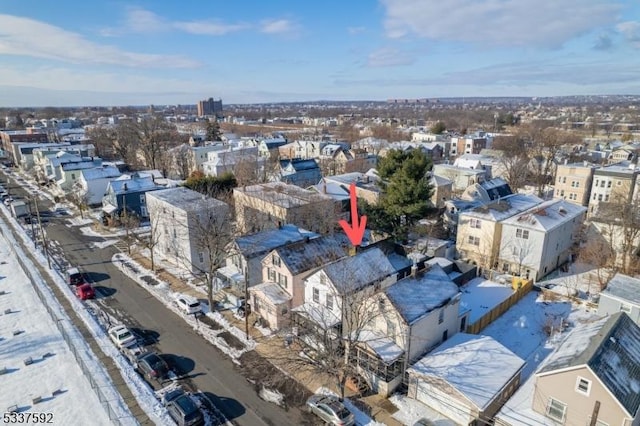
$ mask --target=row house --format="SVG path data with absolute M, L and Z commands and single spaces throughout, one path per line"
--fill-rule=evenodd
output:
M 491 144 L 492 138 L 485 132 L 480 131 L 473 134 L 457 137 L 451 137 L 451 145 L 450 156 L 455 157 L 465 154 L 480 154 L 481 151 L 486 148 L 491 148 Z
M 277 248 L 307 240 L 318 238 L 320 235 L 289 224 L 284 224 L 279 227 L 237 237 L 230 246 L 229 251 L 230 255 L 226 261 L 226 266 L 218 270 L 219 275 L 222 280 L 236 290 L 244 291 L 246 282 L 249 288 L 262 282 L 262 261 L 267 254 Z
M 107 187 L 110 182 L 118 178 L 122 175 L 118 168 L 112 165 L 107 165 L 103 164 L 102 166 L 81 170 L 77 185 L 84 195 L 86 201 L 89 206 L 96 206 L 101 204 L 104 195 L 107 191 Z
M 407 368 L 427 352 L 459 331 L 460 327 L 459 311 L 460 293 L 458 288 L 439 265 L 435 264 L 420 272 L 414 267 L 412 274 L 392 284 L 365 302 L 371 321 L 361 330 L 353 357 L 360 373 L 367 381 L 373 390 L 388 397 L 402 382 Z
M 169 169 L 168 177 L 178 179 L 186 179 L 189 175 L 195 171 L 200 171 L 204 173 L 203 164 L 209 161 L 209 153 L 215 151 L 219 151 L 227 148 L 221 143 L 215 143 L 210 145 L 198 146 L 193 146 L 189 144 L 184 144 L 170 149 L 169 151 L 171 162 Z
M 301 140 L 283 145 L 278 148 L 280 158 L 285 159 L 292 159 L 296 158 L 305 159 L 318 159 L 322 154 L 323 148 L 330 143 L 323 141 L 307 141 Z
M 513 194 L 459 213 L 458 217 L 456 243 L 456 247 L 461 258 L 476 264 L 485 269 L 497 269 L 499 256 L 502 231 L 502 221 L 537 206 L 542 203 L 541 199 L 533 195 L 519 194 Z
M 82 172 L 85 170 L 93 169 L 102 165 L 102 159 L 95 157 L 83 157 L 80 161 L 64 162 L 58 165 L 56 169 L 56 176 L 60 176 L 56 183 L 59 190 L 65 193 L 71 190 L 75 187 L 78 188 Z
M 623 312 L 627 314 L 631 320 L 640 326 L 640 279 L 619 273 L 617 273 L 609 282 L 604 290 L 600 292 L 600 297 L 598 303 L 598 315 L 612 315 L 618 312 Z
M 262 283 L 249 288 L 253 312 L 260 317 L 265 325 L 274 330 L 287 326 L 289 322 L 289 312 L 304 303 L 304 287 L 303 280 L 324 265 L 348 255 L 347 242 L 343 239 L 338 239 L 332 236 L 327 236 L 313 239 L 307 238 L 299 242 L 285 245 L 277 248 L 268 253 L 262 260 Z
M 109 182 L 102 203 L 103 216 L 108 220 L 120 215 L 124 211 L 134 214 L 141 218 L 148 218 L 149 215 L 146 203 L 146 194 L 151 191 L 165 189 L 165 186 L 155 182 L 154 177 L 143 175 L 139 172 L 131 175 L 123 175 L 116 179 Z
M 452 189 L 455 193 L 460 193 L 471 185 L 487 180 L 487 174 L 485 169 L 474 169 L 452 166 L 454 165 L 440 164 L 434 164 L 432 171 L 434 175 L 446 178 L 453 182 Z
M 315 159 L 306 159 L 297 158 L 293 159 L 283 159 L 279 161 L 279 168 L 273 177 L 274 180 L 298 186 L 302 188 L 306 188 L 317 183 L 322 177 L 320 166 Z
M 481 170 L 485 170 L 487 179 L 501 178 L 505 178 L 506 174 L 506 169 L 499 157 L 486 155 L 482 154 L 464 154 L 456 158 L 453 165 L 457 167 Z M 482 152 L 488 152 L 493 150 L 483 149 Z
M 211 176 L 219 176 L 225 173 L 232 172 L 239 174 L 241 168 L 247 168 L 245 172 L 251 172 L 260 173 L 264 166 L 264 158 L 258 157 L 258 147 L 226 147 L 222 149 L 207 151 L 207 160 L 201 164 L 201 168 L 204 174 Z
M 293 309 L 292 322 L 298 326 L 299 333 L 298 337 L 312 345 L 322 344 L 327 348 L 339 344 L 342 339 L 350 336 L 354 332 L 358 332 L 371 323 L 372 315 L 366 315 L 368 309 L 363 302 L 375 293 L 385 289 L 397 281 L 397 271 L 382 250 L 377 246 L 348 257 L 343 258 L 325 265 L 319 270 L 307 277 L 304 283 L 304 303 Z
M 280 154 L 279 153 L 279 148 L 287 143 L 286 138 L 279 137 L 281 138 L 272 138 L 260 140 L 258 146 L 259 154 L 260 156 L 268 159 L 271 158 L 278 158 Z
M 323 194 L 280 182 L 267 183 L 243 187 L 234 188 L 233 193 L 238 230 L 242 233 L 256 232 L 262 230 L 278 228 L 285 224 L 292 224 L 314 232 L 325 234 L 332 233 L 337 224 L 334 202 L 331 198 Z
M 206 251 L 206 245 L 197 237 L 206 233 L 219 235 L 223 238 L 230 233 L 230 210 L 228 205 L 221 201 L 183 187 L 177 187 L 147 192 L 146 197 L 146 205 L 149 214 L 153 236 L 156 240 L 152 248 L 154 253 L 171 261 L 179 267 L 195 274 L 209 270 L 209 255 Z
M 36 147 L 49 142 L 47 133 L 34 129 L 28 129 L 24 130 L 4 130 L 0 131 L 0 139 L 3 151 L 11 155 L 11 160 L 14 164 L 19 165 L 21 164 L 21 158 L 20 153 L 17 147 L 21 145 L 28 145 L 32 147 Z
M 572 203 L 587 207 L 589 203 L 593 179 L 596 166 L 586 161 L 581 163 L 566 163 L 557 165 L 556 174 L 556 179 L 554 189 L 554 198 L 564 199 Z
M 586 208 L 563 200 L 554 199 L 545 202 L 527 211 L 513 216 L 502 221 L 499 254 L 499 267 L 502 271 L 538 280 L 565 263 L 570 260 L 572 249 L 579 238 L 579 232 L 585 217 Z
M 598 214 L 598 207 L 601 202 L 621 202 L 630 201 L 635 197 L 638 190 L 636 183 L 638 179 L 639 170 L 634 163 L 625 161 L 612 165 L 603 167 L 595 170 L 593 177 L 593 184 L 591 190 L 588 211 L 589 215 L 593 216 Z

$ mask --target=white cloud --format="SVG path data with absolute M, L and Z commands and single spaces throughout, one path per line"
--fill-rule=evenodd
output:
M 636 48 L 640 48 L 640 22 L 634 21 L 627 21 L 619 24 L 617 26 L 618 31 L 623 34 L 626 39 Z
M 348 27 L 347 30 L 349 34 L 354 35 L 362 33 L 366 31 L 366 28 L 363 26 L 358 26 L 356 27 Z
M 133 32 L 144 33 L 155 32 L 159 32 L 166 29 L 166 21 L 155 13 L 141 8 L 133 7 L 129 7 L 127 10 L 125 22 L 125 27 Z
M 432 39 L 494 45 L 558 47 L 572 38 L 603 26 L 614 24 L 620 5 L 607 0 L 475 0 L 416 0 L 412 1 L 400 0 L 380 0 L 387 10 L 384 24 L 387 36 L 391 38 L 398 38 L 410 35 Z
M 368 55 L 367 65 L 371 67 L 387 67 L 404 65 L 408 65 L 414 63 L 414 58 L 410 57 L 407 53 L 394 48 L 387 47 L 376 50 Z
M 296 24 L 289 20 L 285 19 L 270 19 L 261 21 L 261 27 L 260 32 L 267 34 L 276 34 L 295 33 L 298 29 Z
M 68 31 L 58 27 L 35 20 L 9 15 L 0 15 L 0 55 L 6 55 L 27 56 L 57 60 L 80 64 L 102 64 L 134 67 L 190 68 L 199 66 L 197 62 L 182 56 L 157 54 L 137 53 L 123 50 L 113 46 L 95 43 L 86 39 L 80 34 Z
M 216 21 L 185 21 L 183 22 L 175 22 L 171 25 L 177 29 L 191 34 L 202 35 L 212 35 L 217 36 L 240 31 L 250 28 L 249 24 L 240 23 L 236 24 L 228 24 Z

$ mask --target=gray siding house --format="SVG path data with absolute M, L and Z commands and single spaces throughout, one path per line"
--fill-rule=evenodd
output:
M 598 309 L 598 314 L 603 315 L 612 315 L 618 312 L 625 312 L 635 323 L 640 325 L 640 279 L 617 273 L 609 283 L 604 291 L 600 292 L 600 297 Z

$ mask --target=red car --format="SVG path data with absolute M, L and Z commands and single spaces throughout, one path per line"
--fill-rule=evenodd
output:
M 95 292 L 93 288 L 90 284 L 86 283 L 83 284 L 76 287 L 76 295 L 82 300 L 92 299 L 95 298 Z

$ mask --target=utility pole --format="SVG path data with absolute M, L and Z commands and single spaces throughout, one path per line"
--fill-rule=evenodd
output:
M 43 240 L 43 244 L 45 255 L 46 255 L 49 269 L 51 269 L 51 261 L 49 253 L 47 239 L 42 226 L 42 221 L 41 223 L 38 205 L 37 198 L 34 198 L 36 211 L 39 227 Z
M 31 206 L 31 202 L 32 202 L 31 198 L 28 198 L 28 205 L 30 222 L 32 235 L 33 240 L 34 244 L 34 248 L 37 248 L 37 237 L 35 233 L 35 230 L 33 220 L 33 215 Z
M 244 289 L 245 291 L 245 299 L 244 303 L 245 303 L 244 309 L 245 321 L 245 329 L 246 339 L 249 340 L 249 300 L 248 279 L 248 265 L 244 275 L 245 275 Z

